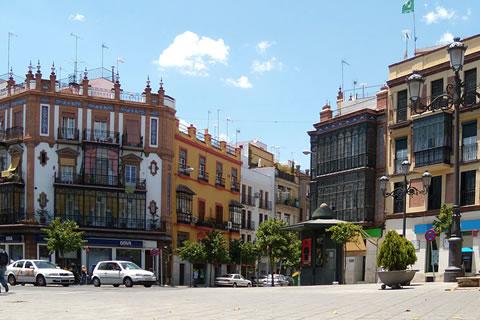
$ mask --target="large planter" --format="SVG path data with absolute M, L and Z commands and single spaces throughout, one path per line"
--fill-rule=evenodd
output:
M 405 286 L 409 285 L 415 274 L 417 270 L 402 270 L 398 271 L 378 271 L 378 276 L 382 283 L 382 289 L 384 289 L 388 286 L 394 289 L 401 288 L 401 286 Z

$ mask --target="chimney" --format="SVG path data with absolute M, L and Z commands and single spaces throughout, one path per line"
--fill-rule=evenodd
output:
M 53 62 L 51 67 L 50 82 L 50 90 L 51 92 L 55 92 L 56 88 L 56 80 L 55 67 Z
M 340 86 L 337 95 L 337 105 L 338 115 L 341 115 L 342 108 L 343 102 L 343 92 L 341 87 Z
M 377 110 L 384 110 L 387 108 L 388 94 L 388 87 L 385 85 L 384 84 L 376 94 L 376 106 Z
M 320 113 L 320 122 L 323 122 L 332 119 L 332 111 L 330 106 L 327 102 L 323 107 L 321 112 Z

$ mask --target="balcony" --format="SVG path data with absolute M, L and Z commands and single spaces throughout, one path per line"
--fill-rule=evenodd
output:
M 232 221 L 228 221 L 226 224 L 225 229 L 232 231 L 240 231 L 241 227 L 241 223 L 236 222 Z
M 146 179 L 137 179 L 134 181 L 124 181 L 117 176 L 111 175 L 89 174 L 81 175 L 83 174 L 74 174 L 72 175 L 65 176 L 56 175 L 54 180 L 56 184 L 69 185 L 91 185 L 122 188 L 131 189 L 135 189 L 139 191 L 146 191 Z
M 139 136 L 138 139 L 133 139 L 131 136 L 129 140 L 129 138 L 127 133 L 126 133 L 122 135 L 122 147 L 126 148 L 143 149 L 143 136 Z
M 421 167 L 435 164 L 439 164 L 443 163 L 446 164 L 450 164 L 450 155 L 451 151 L 449 146 L 444 146 L 443 147 L 439 147 L 415 152 L 415 167 Z
M 77 128 L 59 127 L 58 130 L 58 140 L 73 141 L 79 141 L 79 131 Z
M 177 212 L 177 223 L 190 224 L 191 224 L 192 220 L 192 215 L 193 214 L 184 212 L 178 211 Z
M 216 186 L 224 188 L 225 186 L 225 180 L 224 178 L 220 176 L 216 176 L 215 183 Z
M 241 203 L 247 205 L 252 206 L 254 205 L 254 201 L 252 195 L 244 194 L 242 194 L 241 199 Z
M 240 192 L 240 183 L 236 181 L 238 180 L 236 179 L 232 179 L 231 184 L 231 191 L 236 192 Z
M 226 223 L 222 221 L 212 218 L 207 218 L 205 219 L 200 219 L 194 224 L 197 226 L 212 228 L 216 229 L 225 230 L 226 228 Z
M 18 211 L 10 209 L 0 209 L 0 225 L 25 223 L 24 222 L 26 218 L 25 210 L 21 207 Z
M 104 130 L 92 129 L 84 129 L 82 138 L 84 142 L 102 143 L 109 144 L 119 144 L 119 133 L 117 132 Z
M 264 200 L 265 201 L 260 201 L 259 206 L 259 208 L 265 209 L 267 210 L 271 210 L 272 208 L 272 201 Z
M 147 222 L 145 218 L 131 218 L 117 217 L 110 215 L 112 214 L 107 212 L 103 215 L 90 214 L 83 216 L 79 214 L 66 214 L 60 215 L 56 214 L 55 217 L 63 220 L 64 221 L 69 220 L 74 221 L 81 227 L 96 228 L 119 229 L 146 230 L 147 230 Z
M 468 162 L 477 160 L 477 143 L 472 143 L 470 144 L 466 144 L 462 145 L 461 149 L 462 149 L 461 154 L 462 158 L 462 162 Z
M 277 176 L 278 178 L 292 182 L 295 182 L 295 176 L 291 174 L 283 172 L 284 171 L 278 170 L 277 171 Z
M 248 230 L 255 230 L 255 221 L 251 220 L 246 220 L 248 221 L 242 221 L 241 229 Z
M 0 129 L 0 142 L 9 143 L 15 143 L 19 141 L 23 140 L 23 127 L 17 126 L 19 127 L 14 127 L 6 129 Z
M 207 172 L 204 172 L 200 171 L 197 178 L 200 182 L 201 181 L 208 183 L 209 181 L 209 176 Z
M 297 208 L 299 207 L 298 200 L 299 199 L 289 196 L 291 195 L 286 195 L 282 193 L 279 193 L 276 200 L 276 204 L 279 204 L 293 207 Z

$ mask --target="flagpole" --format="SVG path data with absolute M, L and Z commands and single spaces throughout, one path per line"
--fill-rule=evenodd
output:
M 414 9 L 413 11 L 413 24 L 414 40 L 414 54 L 413 56 L 417 55 L 416 54 L 416 39 L 417 41 L 416 31 L 415 14 Z

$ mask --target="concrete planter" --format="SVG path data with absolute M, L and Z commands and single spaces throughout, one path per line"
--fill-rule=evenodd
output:
M 400 287 L 409 285 L 414 276 L 415 276 L 416 270 L 401 270 L 399 271 L 379 271 L 378 276 L 382 283 L 382 289 L 384 289 L 388 286 L 394 289 L 402 288 Z

